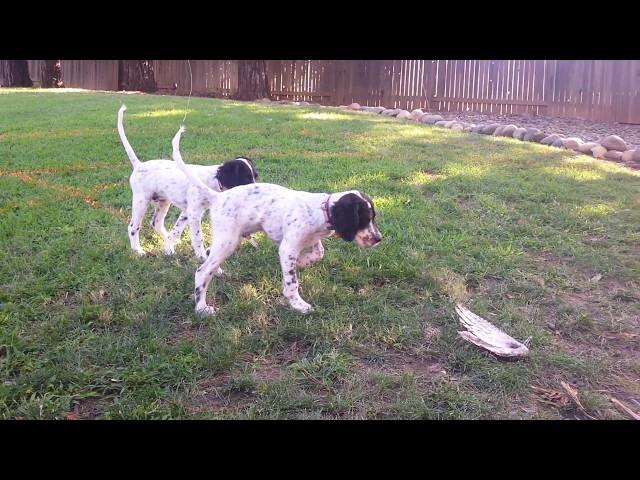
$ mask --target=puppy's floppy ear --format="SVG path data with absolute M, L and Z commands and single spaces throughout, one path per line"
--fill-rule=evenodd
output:
M 334 229 L 344 241 L 353 241 L 357 232 L 360 227 L 360 204 L 362 200 L 354 194 L 347 194 L 340 198 L 331 208 L 331 219 Z

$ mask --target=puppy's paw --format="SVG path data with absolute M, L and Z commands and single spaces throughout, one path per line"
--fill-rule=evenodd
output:
M 215 309 L 214 307 L 209 305 L 204 305 L 206 306 L 200 309 L 199 310 L 196 306 L 196 313 L 200 315 L 207 316 L 214 316 L 215 314 Z
M 290 304 L 292 309 L 301 313 L 306 314 L 313 312 L 313 307 L 309 304 L 301 300 L 299 302 L 291 303 Z

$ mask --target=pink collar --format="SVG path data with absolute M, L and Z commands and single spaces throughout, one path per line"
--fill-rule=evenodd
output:
M 326 198 L 325 199 L 322 204 L 322 208 L 325 219 L 325 222 L 331 225 L 330 217 L 329 212 L 329 204 L 330 194 L 327 194 Z

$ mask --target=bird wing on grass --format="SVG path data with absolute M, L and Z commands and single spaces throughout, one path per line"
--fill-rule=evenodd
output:
M 459 304 L 456 307 L 456 311 L 460 318 L 460 322 L 468 330 L 458 332 L 463 338 L 501 357 L 516 358 L 527 356 L 529 351 L 526 345 L 519 342 L 503 332 L 485 320 Z

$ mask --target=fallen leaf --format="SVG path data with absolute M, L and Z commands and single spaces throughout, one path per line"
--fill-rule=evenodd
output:
M 602 277 L 602 275 L 601 274 L 597 274 L 589 279 L 591 280 L 590 281 L 594 283 L 599 281 Z
M 79 414 L 72 412 L 68 412 L 64 414 L 64 419 L 67 420 L 82 420 L 82 418 Z

